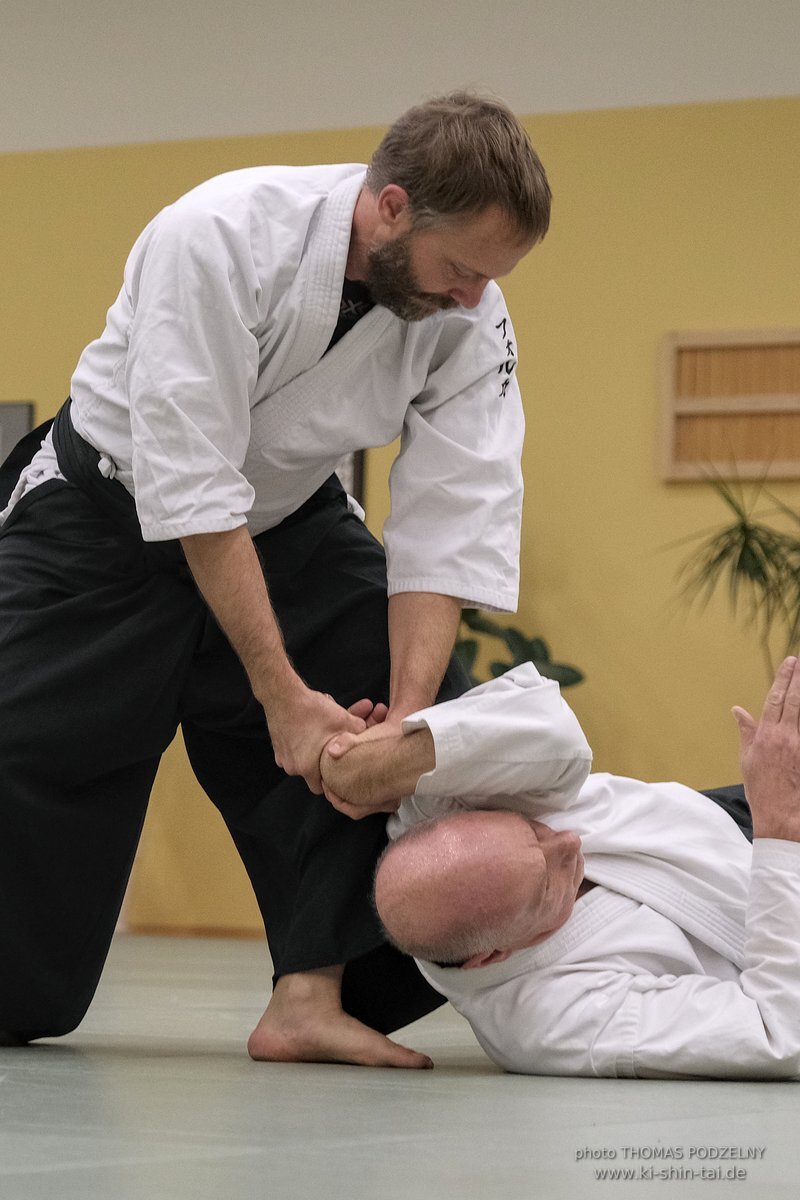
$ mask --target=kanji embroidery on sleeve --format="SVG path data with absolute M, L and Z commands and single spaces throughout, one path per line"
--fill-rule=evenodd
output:
M 508 318 L 504 317 L 494 326 L 500 333 L 501 338 L 504 343 L 505 360 L 498 367 L 498 375 L 503 376 L 499 393 L 501 398 L 505 397 L 507 391 L 517 363 L 516 353 L 514 344 L 508 335 Z

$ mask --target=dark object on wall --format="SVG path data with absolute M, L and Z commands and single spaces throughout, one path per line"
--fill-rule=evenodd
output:
M 364 468 L 365 452 L 361 449 L 343 457 L 337 465 L 336 472 L 346 492 L 363 507 L 364 501 Z
M 18 441 L 33 428 L 33 420 L 34 406 L 32 402 L 12 401 L 0 401 L 0 463 L 6 459 Z

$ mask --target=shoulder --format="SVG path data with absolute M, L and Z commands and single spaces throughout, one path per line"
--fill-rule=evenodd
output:
M 232 260 L 240 270 L 254 269 L 258 275 L 270 275 L 276 264 L 298 265 L 318 216 L 331 194 L 357 189 L 365 169 L 361 164 L 340 164 L 309 167 L 257 166 L 224 173 L 204 181 L 161 210 L 146 227 L 133 248 L 128 266 L 132 270 L 154 252 L 160 260 L 186 256 L 193 261 L 228 263 Z
M 202 182 L 161 210 L 144 231 L 177 237 L 185 237 L 197 232 L 217 230 L 229 238 L 261 236 L 271 226 L 289 238 L 294 229 L 305 230 L 320 206 L 337 187 L 348 182 L 355 183 L 363 176 L 365 168 L 360 164 L 339 164 L 304 167 L 278 166 L 254 166 L 220 174 Z
M 318 201 L 345 180 L 363 176 L 365 169 L 364 165 L 351 163 L 307 166 L 289 166 L 283 165 L 247 167 L 217 175 L 199 184 L 177 200 L 169 209 L 187 213 L 244 208 L 258 209 L 265 205 L 282 203 L 288 206 Z

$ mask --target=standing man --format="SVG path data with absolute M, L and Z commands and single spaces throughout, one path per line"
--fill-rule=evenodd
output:
M 6 465 L 0 540 L 0 772 L 0 899 L 0 950 L 7 974 L 0 984 L 0 1027 L 10 1042 L 74 1029 L 91 1000 L 111 937 L 160 755 L 182 722 L 192 766 L 231 829 L 264 913 L 278 980 L 267 1012 L 250 1040 L 257 1058 L 323 1058 L 419 1066 L 424 1060 L 357 1022 L 359 962 L 382 947 L 368 901 L 368 876 L 384 836 L 380 817 L 354 825 L 320 800 L 319 754 L 331 737 L 385 719 L 390 729 L 434 699 L 443 681 L 463 602 L 505 612 L 517 606 L 522 427 L 514 334 L 496 278 L 507 274 L 547 231 L 550 195 L 542 166 L 518 120 L 499 102 L 457 93 L 412 109 L 391 127 L 369 165 L 245 169 L 209 180 L 158 214 L 136 242 L 103 334 L 85 349 L 72 380 L 71 397 L 39 448 L 20 446 Z M 391 476 L 392 514 L 385 528 L 389 602 L 381 552 L 352 511 L 332 471 L 342 454 L 400 436 L 403 442 Z M 442 696 L 464 690 L 452 671 Z

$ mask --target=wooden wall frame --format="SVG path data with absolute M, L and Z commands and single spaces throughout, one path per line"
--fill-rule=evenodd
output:
M 719 332 L 672 332 L 664 338 L 661 374 L 663 416 L 660 438 L 661 477 L 669 481 L 706 479 L 710 472 L 724 478 L 800 479 L 800 329 Z

